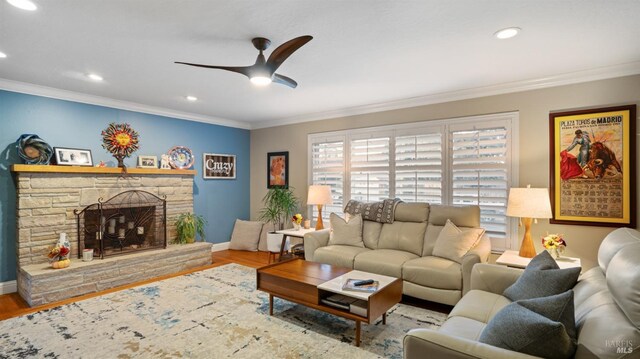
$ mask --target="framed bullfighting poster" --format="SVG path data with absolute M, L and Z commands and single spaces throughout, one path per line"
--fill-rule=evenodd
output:
M 550 182 L 553 217 L 549 223 L 603 226 L 636 226 L 635 201 L 636 182 L 635 177 L 635 139 L 636 105 L 554 113 L 549 114 L 550 126 Z
M 270 152 L 267 156 L 267 188 L 274 188 L 279 187 L 284 188 L 288 188 L 289 170 L 288 171 L 289 163 L 288 159 L 289 155 L 289 152 Z

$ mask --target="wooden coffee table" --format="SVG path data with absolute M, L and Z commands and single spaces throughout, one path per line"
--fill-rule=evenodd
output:
M 276 263 L 262 267 L 257 270 L 257 289 L 269 293 L 269 315 L 273 315 L 273 298 L 276 297 L 300 304 L 321 311 L 355 321 L 356 327 L 355 344 L 360 347 L 361 327 L 362 322 L 370 324 L 382 315 L 383 324 L 386 324 L 386 312 L 401 300 L 402 294 L 402 280 L 395 278 L 357 271 L 348 268 L 344 268 L 297 259 Z M 322 304 L 320 300 L 333 294 L 337 293 L 367 301 L 368 308 L 366 317 L 354 314 L 348 311 Z M 372 278 L 380 281 L 380 288 L 374 293 L 365 293 L 341 291 L 341 282 L 344 274 L 347 278 L 365 279 Z

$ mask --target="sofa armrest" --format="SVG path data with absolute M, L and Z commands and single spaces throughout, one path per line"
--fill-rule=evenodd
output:
M 481 290 L 501 295 L 504 291 L 507 288 L 514 283 L 519 278 L 523 271 L 522 269 L 512 268 L 495 264 L 479 263 L 481 264 L 474 265 L 471 272 L 470 285 L 470 290 L 474 289 Z
M 310 232 L 304 235 L 304 246 L 305 260 L 313 261 L 314 254 L 317 249 L 322 247 L 327 246 L 330 236 L 330 229 L 326 229 L 318 231 Z
M 469 251 L 462 259 L 462 295 L 466 294 L 470 290 L 471 272 L 474 265 L 480 263 L 486 263 L 491 252 L 491 242 L 489 236 L 483 235 L 476 246 Z
M 501 348 L 482 343 L 468 339 L 457 337 L 431 329 L 413 329 L 406 334 L 403 341 L 403 355 L 405 359 L 424 358 L 452 359 L 473 358 L 498 359 L 533 359 L 538 357 L 532 356 Z

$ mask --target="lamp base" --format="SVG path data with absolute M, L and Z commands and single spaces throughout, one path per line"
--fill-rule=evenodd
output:
M 315 229 L 318 231 L 324 229 L 322 217 L 322 209 L 323 205 L 319 204 L 318 206 L 317 204 L 318 212 L 318 217 Z
M 521 218 L 522 221 L 525 227 L 525 233 L 520 247 L 519 254 L 520 257 L 528 258 L 532 258 L 536 256 L 536 252 L 531 236 L 531 226 L 533 219 L 531 218 Z

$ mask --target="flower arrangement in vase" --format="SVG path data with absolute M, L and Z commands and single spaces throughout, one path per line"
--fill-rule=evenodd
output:
M 563 254 L 565 249 L 567 245 L 563 238 L 562 234 L 549 234 L 542 238 L 542 243 L 545 249 L 556 259 L 557 259 Z
M 299 212 L 292 217 L 292 222 L 295 230 L 300 230 L 301 226 L 301 222 L 302 223 L 304 219 L 302 215 Z
M 69 255 L 70 253 L 70 244 L 66 237 L 66 233 L 61 233 L 57 244 L 52 247 L 49 251 L 47 256 L 51 264 L 52 268 L 56 269 L 60 269 L 64 268 L 69 267 L 70 263 Z

